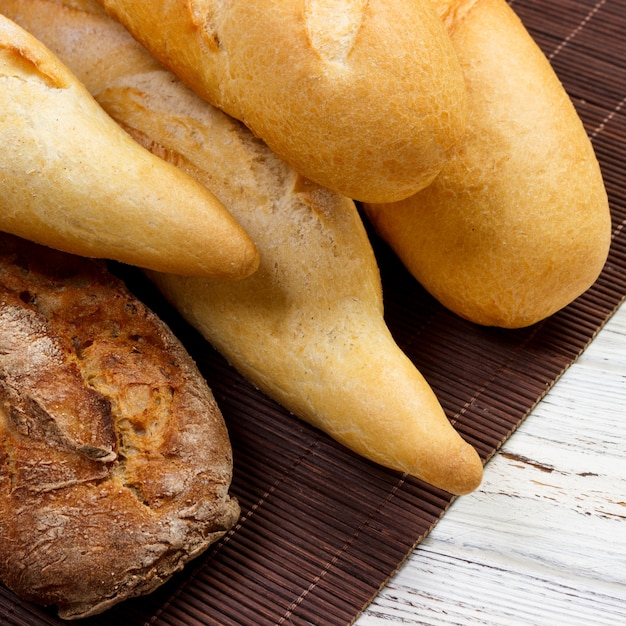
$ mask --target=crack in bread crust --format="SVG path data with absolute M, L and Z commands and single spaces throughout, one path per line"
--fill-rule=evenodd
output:
M 169 329 L 99 262 L 62 253 L 0 233 L 0 529 L 0 581 L 27 600 L 58 607 L 60 616 L 70 619 L 96 614 L 122 600 L 151 591 L 235 525 L 240 507 L 228 494 L 232 473 L 232 451 L 223 419 L 211 392 L 191 358 Z

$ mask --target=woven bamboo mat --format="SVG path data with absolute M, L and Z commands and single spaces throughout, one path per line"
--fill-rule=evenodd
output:
M 234 531 L 153 595 L 124 603 L 99 617 L 82 622 L 90 626 L 189 625 L 350 625 L 411 551 L 444 514 L 451 501 L 448 494 L 366 462 L 293 417 L 253 388 L 153 294 L 142 294 L 170 324 L 189 349 L 210 384 L 227 420 L 234 450 L 235 473 L 232 491 L 242 504 L 242 517 Z M 515 0 L 511 4 L 549 58 L 575 104 L 592 139 L 604 174 L 614 220 L 613 246 L 605 270 L 595 285 L 572 305 L 544 322 L 520 331 L 487 329 L 462 321 L 438 305 L 415 283 L 385 246 L 373 235 L 383 277 L 387 322 L 399 344 L 429 380 L 455 426 L 487 462 L 563 372 L 574 361 L 626 295 L 626 102 L 626 0 Z M 57 625 L 62 623 L 52 612 L 25 603 L 0 587 L 0 625 Z

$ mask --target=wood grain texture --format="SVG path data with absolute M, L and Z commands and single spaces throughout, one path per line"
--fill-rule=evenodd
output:
M 487 466 L 483 484 L 475 493 L 455 501 L 447 513 L 356 622 L 357 626 L 387 626 L 391 624 L 578 625 L 625 623 L 626 617 L 626 421 L 626 304 L 621 307 L 578 360 L 573 364 Z

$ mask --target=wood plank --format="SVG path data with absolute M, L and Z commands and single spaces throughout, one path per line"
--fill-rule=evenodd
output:
M 578 360 L 566 372 L 486 468 L 484 480 L 478 491 L 455 501 L 446 514 L 356 622 L 357 626 L 388 626 L 393 623 L 428 624 L 586 625 L 626 623 L 626 304 L 622 306 Z

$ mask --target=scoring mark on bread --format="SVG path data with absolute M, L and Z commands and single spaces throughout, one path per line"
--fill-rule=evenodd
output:
M 194 0 L 187 3 L 189 13 L 195 26 L 199 28 L 204 35 L 203 40 L 211 51 L 217 51 L 221 48 L 219 33 L 220 15 L 223 13 L 219 10 L 222 8 L 221 3 L 214 0 Z
M 15 428 L 22 436 L 49 443 L 61 449 L 73 450 L 92 460 L 108 463 L 116 458 L 116 441 L 109 404 L 97 391 L 85 387 L 79 371 L 66 357 L 62 347 L 36 309 L 20 306 L 21 298 L 6 290 L 0 302 L 0 395 L 6 414 Z M 69 406 L 81 419 L 74 418 Z
M 69 86 L 66 78 L 55 64 L 42 56 L 37 56 L 36 51 L 29 49 L 25 46 L 6 44 L 0 40 L 0 77 L 6 77 L 28 81 L 34 79 L 41 81 L 46 87 L 64 89 Z
M 474 7 L 480 0 L 446 0 L 448 1 L 436 2 L 433 5 L 438 15 L 442 20 L 446 29 L 450 33 L 464 20 Z
M 305 15 L 306 29 L 311 45 L 326 62 L 340 64 L 345 63 L 353 47 L 364 20 L 368 0 L 305 0 Z

